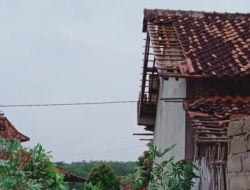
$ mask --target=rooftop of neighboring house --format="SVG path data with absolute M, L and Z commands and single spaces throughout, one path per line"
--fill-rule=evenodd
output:
M 7 118 L 7 117 L 4 116 L 4 114 L 1 114 L 0 117 L 0 137 L 1 137 L 12 140 L 20 140 L 21 142 L 25 142 L 30 140 L 30 138 L 19 132 Z
M 82 182 L 82 183 L 87 181 L 87 179 L 83 177 L 77 175 L 64 168 L 57 166 L 58 171 L 64 175 L 65 176 L 65 180 L 67 181 L 74 182 Z
M 150 46 L 156 62 L 157 69 L 160 69 L 161 74 L 167 76 L 194 77 L 245 77 L 250 75 L 250 14 L 206 12 L 188 11 L 173 10 L 145 9 L 144 12 L 144 16 L 143 31 L 149 34 Z

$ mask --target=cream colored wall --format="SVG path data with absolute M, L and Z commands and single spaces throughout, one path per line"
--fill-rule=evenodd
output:
M 163 98 L 186 98 L 186 79 L 181 79 L 177 80 L 174 78 L 169 78 L 169 80 L 160 79 L 159 100 L 158 98 L 157 109 L 156 123 L 154 133 L 154 143 L 158 148 L 163 149 L 167 148 L 176 143 L 176 146 L 171 152 L 169 156 L 174 156 L 176 160 L 185 159 L 185 126 L 186 116 L 185 112 L 183 108 L 183 102 L 175 102 L 160 100 Z

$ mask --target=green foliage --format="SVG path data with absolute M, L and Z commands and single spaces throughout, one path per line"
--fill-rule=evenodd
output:
M 167 190 L 187 190 L 191 188 L 194 184 L 193 179 L 198 177 L 194 172 L 195 166 L 186 162 L 185 160 L 181 160 L 176 162 L 173 157 L 158 163 L 157 164 L 154 160 L 154 164 L 152 172 L 153 179 L 149 183 L 149 190 L 156 190 L 160 189 Z M 150 155 L 150 159 L 162 158 L 165 154 L 172 150 L 174 146 L 173 146 L 162 151 L 161 150 L 157 150 L 157 146 L 151 146 L 149 153 Z
M 101 190 L 119 190 L 120 188 L 120 182 L 119 180 L 111 169 L 107 164 L 103 163 L 94 168 L 92 172 L 90 173 L 89 178 L 89 182 L 90 182 L 94 185 L 98 186 Z
M 149 151 L 145 151 L 142 156 L 139 157 L 138 160 L 136 169 L 135 174 L 130 176 L 131 184 L 132 182 L 132 188 L 136 190 L 137 189 L 146 188 L 148 185 L 149 181 L 153 180 L 152 179 L 152 174 L 151 174 L 153 166 L 153 158 L 149 153 Z M 151 145 L 149 144 L 148 146 L 150 147 Z
M 133 189 L 147 188 L 150 190 L 156 190 L 160 189 L 167 190 L 187 190 L 191 188 L 194 184 L 192 180 L 198 177 L 193 170 L 197 169 L 194 165 L 190 164 L 183 160 L 178 161 L 174 161 L 173 157 L 165 160 L 159 163 L 155 162 L 156 158 L 162 158 L 170 151 L 175 147 L 173 146 L 162 151 L 157 149 L 157 147 L 153 145 L 150 145 L 150 148 L 146 155 L 144 153 L 143 165 L 141 166 L 141 162 L 139 158 L 138 167 L 136 173 L 133 180 Z M 145 167 L 150 163 L 152 167 Z
M 84 185 L 84 190 L 101 190 L 99 186 L 98 185 L 94 185 L 90 182 L 86 183 Z
M 98 165 L 104 161 L 88 161 L 90 162 L 84 161 L 80 161 L 82 162 L 74 162 L 70 163 L 58 162 L 56 163 L 57 165 L 69 170 L 76 174 L 80 176 L 87 177 L 96 165 Z M 114 172 L 117 176 L 126 176 L 134 173 L 136 165 L 136 162 L 128 162 L 110 161 L 105 161 L 105 162 Z
M 0 138 L 0 151 L 4 152 L 5 156 L 5 160 L 0 158 L 0 189 L 3 190 L 62 190 L 66 189 L 66 185 L 63 180 L 63 175 L 59 174 L 57 170 L 55 165 L 50 161 L 50 155 L 43 149 L 41 145 L 38 145 L 32 149 L 24 149 L 21 145 L 19 141 L 9 141 L 5 139 Z
M 96 166 L 103 162 L 101 161 L 88 161 L 90 162 L 84 161 L 80 161 L 82 162 L 76 162 L 68 163 L 60 162 L 56 163 L 57 165 L 69 170 L 70 171 L 80 176 L 87 177 L 89 177 L 88 176 L 94 168 Z M 114 171 L 115 175 L 120 176 L 128 176 L 134 174 L 136 165 L 136 162 L 127 162 L 111 161 L 107 161 L 106 164 Z M 82 190 L 82 183 L 70 183 L 69 181 L 69 189 Z

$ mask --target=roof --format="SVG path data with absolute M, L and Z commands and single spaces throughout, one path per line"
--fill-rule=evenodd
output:
M 4 115 L 0 115 L 0 137 L 1 137 L 12 140 L 20 140 L 22 142 L 29 141 L 30 139 L 30 138 L 24 135 L 18 131 L 8 119 Z
M 83 182 L 87 181 L 87 179 L 83 177 L 77 176 L 79 175 L 74 174 L 68 170 L 67 170 L 64 168 L 57 166 L 58 171 L 62 174 L 64 175 L 66 181 L 75 182 Z
M 187 77 L 243 77 L 250 76 L 250 14 L 230 13 L 219 13 L 215 12 L 211 13 L 207 12 L 187 11 L 164 10 L 154 9 L 155 10 L 145 9 L 144 14 L 144 22 L 143 31 L 149 33 L 152 48 L 156 59 L 157 68 L 161 70 L 162 75 L 171 75 Z
M 243 97 L 239 96 L 210 96 L 208 97 L 203 97 L 198 99 L 186 101 L 184 104 L 184 106 L 188 114 L 188 119 L 190 122 L 192 127 L 198 131 L 197 138 L 200 143 L 204 143 L 208 142 L 209 143 L 214 142 L 223 142 L 227 143 L 227 128 L 230 120 L 234 117 L 242 117 L 250 115 L 250 96 Z

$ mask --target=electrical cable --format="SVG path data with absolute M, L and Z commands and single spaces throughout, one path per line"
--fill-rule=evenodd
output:
M 38 104 L 1 104 L 0 107 L 5 108 L 25 107 L 48 107 L 65 106 L 79 106 L 96 105 L 113 104 L 122 104 L 135 103 L 138 101 L 132 100 L 124 100 L 120 101 L 112 101 L 94 102 L 86 102 L 68 103 L 56 103 Z

